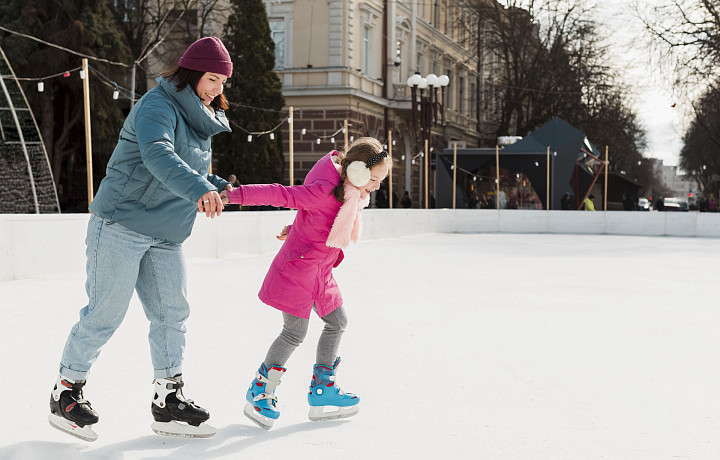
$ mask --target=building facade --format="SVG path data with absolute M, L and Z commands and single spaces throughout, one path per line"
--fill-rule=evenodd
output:
M 486 100 L 479 103 L 478 75 L 486 72 L 489 79 L 493 72 L 480 66 L 486 61 L 492 63 L 492 58 L 478 57 L 475 35 L 470 32 L 467 13 L 451 1 L 422 2 L 403 0 L 392 1 L 314 0 L 269 0 L 265 3 L 272 36 L 275 42 L 276 70 L 281 78 L 287 106 L 293 108 L 292 134 L 286 127 L 283 133 L 287 153 L 291 134 L 294 148 L 294 177 L 301 180 L 317 159 L 332 149 L 342 149 L 346 141 L 362 136 L 372 136 L 386 143 L 392 138 L 390 146 L 396 165 L 393 172 L 393 191 L 397 200 L 407 189 L 415 207 L 425 207 L 424 137 L 428 137 L 429 163 L 429 186 L 432 191 L 432 163 L 434 156 L 453 141 L 459 141 L 468 146 L 479 146 L 482 142 L 478 123 L 486 121 L 478 118 L 479 108 L 489 105 Z M 449 84 L 442 89 L 415 91 L 418 101 L 431 99 L 441 104 L 412 104 L 408 79 L 413 73 L 447 75 Z M 413 117 L 413 106 L 420 110 L 433 110 L 434 119 L 430 123 L 422 112 Z M 426 120 L 429 135 L 423 135 L 422 120 Z M 346 121 L 348 133 L 341 132 Z

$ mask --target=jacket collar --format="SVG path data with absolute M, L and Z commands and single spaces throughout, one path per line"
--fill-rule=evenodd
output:
M 227 118 L 223 110 L 216 110 L 214 114 L 207 109 L 193 90 L 190 85 L 186 86 L 183 90 L 179 91 L 174 83 L 162 77 L 159 77 L 155 80 L 159 83 L 159 88 L 176 104 L 183 117 L 193 129 L 202 135 L 209 137 L 222 132 L 231 132 Z

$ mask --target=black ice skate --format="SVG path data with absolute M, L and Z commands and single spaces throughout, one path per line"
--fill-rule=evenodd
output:
M 49 422 L 54 427 L 86 441 L 95 441 L 98 436 L 91 427 L 100 419 L 97 414 L 92 408 L 90 402 L 84 399 L 82 391 L 85 381 L 75 381 L 59 376 L 51 394 Z
M 209 412 L 195 404 L 192 400 L 185 399 L 182 392 L 183 385 L 181 374 L 172 378 L 166 379 L 155 379 L 154 384 L 154 394 L 151 409 L 155 422 L 150 426 L 156 434 L 170 436 L 193 437 L 212 437 L 216 432 L 216 428 L 203 423 L 209 419 Z

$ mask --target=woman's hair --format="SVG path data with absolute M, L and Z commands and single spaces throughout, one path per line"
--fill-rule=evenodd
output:
M 341 182 L 334 188 L 332 193 L 340 203 L 344 201 L 344 183 L 347 176 L 347 169 L 350 164 L 355 161 L 367 162 L 373 156 L 384 151 L 382 144 L 377 139 L 370 137 L 361 137 L 350 144 L 339 156 L 341 168 Z M 389 154 L 375 162 L 373 166 L 384 164 L 388 166 L 389 174 L 391 172 L 393 161 Z
M 162 72 L 159 76 L 175 83 L 178 92 L 183 90 L 186 86 L 190 85 L 194 92 L 197 94 L 197 86 L 201 78 L 206 72 L 202 71 L 192 70 L 183 67 L 177 66 L 169 70 Z M 213 99 L 210 104 L 215 110 L 227 110 L 229 105 L 223 93 Z

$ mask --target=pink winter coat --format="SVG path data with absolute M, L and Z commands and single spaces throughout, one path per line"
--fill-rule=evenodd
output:
M 318 314 L 322 317 L 332 312 L 343 304 L 341 293 L 332 273 L 332 269 L 340 264 L 344 256 L 341 249 L 328 247 L 326 241 L 342 203 L 338 202 L 332 191 L 342 180 L 331 158 L 338 153 L 334 151 L 321 158 L 308 173 L 302 186 L 285 186 L 278 184 L 243 185 L 228 193 L 230 202 L 246 205 L 268 205 L 298 209 L 294 222 L 282 247 L 274 259 L 262 285 L 259 295 L 260 300 L 275 308 L 301 318 L 309 318 L 314 303 Z

